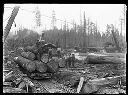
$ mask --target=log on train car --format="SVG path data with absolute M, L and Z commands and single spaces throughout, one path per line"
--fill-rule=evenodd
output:
M 45 73 L 47 70 L 47 65 L 45 63 L 35 60 L 37 61 L 34 61 L 36 65 L 36 70 L 40 72 L 41 73 Z
M 48 72 L 55 73 L 59 70 L 59 63 L 57 62 L 53 59 L 51 59 L 47 64 L 48 68 Z
M 33 53 L 36 54 L 38 53 L 38 49 L 36 45 L 32 45 L 34 46 L 28 46 L 24 48 L 24 51 L 27 52 L 28 52 L 28 51 Z
M 33 61 L 33 59 L 34 61 L 36 57 L 35 54 L 29 51 L 27 52 L 22 52 L 21 55 L 23 57 Z
M 62 68 L 66 66 L 66 64 L 65 59 L 61 58 L 59 60 L 59 67 Z
M 25 58 L 21 57 L 23 56 L 17 56 L 19 57 L 15 57 L 14 60 L 17 64 L 21 66 L 25 69 L 30 72 L 35 71 L 35 69 L 36 67 L 34 62 Z

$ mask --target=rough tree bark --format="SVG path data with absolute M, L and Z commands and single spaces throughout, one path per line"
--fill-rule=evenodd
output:
M 35 71 L 36 67 L 34 62 L 25 58 L 24 58 L 20 56 L 16 57 L 15 56 L 14 60 L 17 64 L 21 66 L 25 69 L 30 72 Z
M 125 62 L 120 59 L 116 57 L 111 57 L 106 55 L 96 54 L 91 54 L 87 56 L 86 61 L 88 64 L 120 64 Z
M 36 70 L 42 73 L 45 73 L 47 71 L 47 67 L 45 63 L 38 61 L 34 61 L 36 65 Z
M 47 64 L 48 68 L 48 72 L 55 73 L 59 70 L 59 67 L 58 62 L 54 61 L 56 60 L 51 59 Z
M 22 52 L 21 55 L 23 57 L 33 61 L 35 58 L 35 54 L 31 52 Z

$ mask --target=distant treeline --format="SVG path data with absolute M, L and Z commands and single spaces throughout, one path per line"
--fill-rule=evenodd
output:
M 78 46 L 82 48 L 89 47 L 104 47 L 104 44 L 107 42 L 111 42 L 109 43 L 115 44 L 112 33 L 111 32 L 111 27 L 112 26 L 108 25 L 107 24 L 106 31 L 101 34 L 102 33 L 98 31 L 96 26 L 91 27 L 87 30 L 86 28 L 85 31 L 82 27 L 78 26 L 75 28 L 69 29 L 71 30 L 67 29 L 60 29 L 60 30 L 56 28 L 54 30 L 50 30 L 44 31 L 42 31 L 46 33 L 45 34 L 44 39 L 48 42 L 54 43 L 55 44 L 59 47 L 64 48 L 72 48 L 76 46 Z M 125 39 L 124 38 L 121 33 L 119 33 L 118 29 L 114 28 L 114 32 L 118 41 L 120 45 L 120 47 L 125 47 L 126 45 Z
M 47 30 L 42 32 L 45 32 L 44 39 L 46 42 L 55 44 L 56 45 L 59 47 L 64 48 L 74 48 L 75 46 L 79 46 L 80 48 L 91 47 L 103 47 L 105 42 L 110 42 L 114 44 L 114 42 L 112 34 L 109 28 L 107 26 L 106 32 L 105 32 L 101 34 L 96 28 L 97 27 L 92 28 L 88 31 L 83 31 L 82 28 L 77 26 L 77 28 L 73 28 L 69 30 L 70 29 L 58 29 L 56 28 L 52 30 Z M 39 39 L 40 35 L 36 32 L 28 29 L 20 29 L 22 30 L 18 30 L 16 35 L 10 36 L 8 37 L 6 45 L 5 49 L 6 48 L 10 49 L 8 50 L 13 50 L 17 48 L 18 47 L 25 47 L 29 45 L 31 46 L 31 45 L 35 44 L 37 39 Z M 123 38 L 125 38 L 119 33 L 118 29 L 114 29 L 116 30 L 114 31 L 118 40 L 120 44 L 120 46 L 125 46 L 126 43 L 125 42 Z M 122 38 L 122 42 L 121 40 Z

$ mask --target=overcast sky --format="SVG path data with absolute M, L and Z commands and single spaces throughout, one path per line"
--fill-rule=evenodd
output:
M 11 31 L 13 31 L 19 28 L 20 24 L 21 25 L 25 27 L 33 27 L 35 26 L 34 17 L 35 16 L 34 13 L 28 12 L 29 11 L 33 11 L 34 11 L 36 6 L 38 6 L 40 10 L 42 16 L 41 19 L 42 24 L 42 28 L 37 31 L 39 31 L 42 29 L 49 29 L 51 26 L 51 18 L 45 17 L 48 16 L 50 17 L 52 16 L 52 12 L 54 9 L 56 16 L 56 18 L 59 19 L 65 20 L 65 18 L 67 22 L 72 22 L 73 18 L 77 24 L 80 24 L 80 10 L 83 18 L 83 13 L 85 10 L 85 15 L 87 20 L 89 18 L 92 22 L 96 23 L 97 21 L 98 28 L 99 30 L 104 32 L 106 29 L 106 25 L 109 24 L 113 24 L 120 29 L 120 18 L 124 18 L 123 12 L 124 4 L 20 4 L 20 9 L 18 13 L 15 19 L 16 26 L 15 28 L 13 24 Z M 3 23 L 4 28 L 5 26 L 6 25 L 8 20 L 6 20 L 10 15 L 12 11 L 12 9 L 6 8 L 4 8 Z M 4 7 L 13 7 L 17 4 L 5 4 Z M 57 26 L 59 29 L 61 25 L 61 21 L 57 20 Z M 69 27 L 72 27 L 72 24 L 68 23 Z M 20 10 L 22 9 L 26 9 L 27 11 L 24 10 Z M 124 34 L 124 29 L 123 32 Z M 46 16 L 44 16 L 45 14 Z

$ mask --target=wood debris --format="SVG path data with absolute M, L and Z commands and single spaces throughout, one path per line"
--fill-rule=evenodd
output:
M 32 60 L 19 56 L 14 59 L 15 62 L 11 61 L 12 62 L 10 65 L 6 66 L 4 66 L 8 68 L 9 69 L 5 69 L 4 72 L 9 72 L 11 67 L 16 68 L 12 71 L 10 72 L 17 73 L 21 73 L 20 75 L 16 75 L 10 74 L 5 78 L 6 80 L 6 82 L 4 82 L 4 86 L 17 87 L 18 90 L 22 89 L 24 93 L 32 92 L 33 93 L 110 93 L 108 92 L 116 94 L 119 93 L 127 93 L 125 92 L 126 86 L 125 88 L 126 84 L 125 65 L 125 62 L 121 61 L 118 62 L 120 62 L 118 65 L 110 64 L 113 63 L 113 62 L 109 60 L 110 63 L 101 64 L 103 63 L 97 64 L 90 64 L 91 61 L 88 61 L 88 56 L 86 61 L 90 63 L 79 63 L 79 61 L 75 64 L 75 68 L 66 68 L 65 65 L 65 59 L 59 58 L 61 59 L 57 59 L 55 56 L 52 60 L 51 58 L 47 64 L 42 62 L 38 60 Z M 21 72 L 19 68 L 20 65 L 23 65 L 28 71 L 31 69 L 30 72 L 33 72 L 33 73 L 26 74 L 24 75 L 21 69 Z M 100 59 L 104 60 L 102 59 L 107 58 L 108 61 L 108 54 L 106 57 L 106 55 L 104 56 L 100 55 Z M 30 65 L 30 68 L 28 68 L 29 66 L 27 68 L 24 66 L 26 66 L 30 64 L 34 64 L 36 65 L 33 65 L 33 71 L 31 70 L 32 66 Z M 16 63 L 21 64 L 18 66 L 12 64 L 16 64 Z M 116 85 L 120 82 L 118 81 L 122 82 L 119 84 L 122 86 Z M 24 78 L 25 79 L 24 81 L 20 78 Z M 29 77 L 30 78 L 25 78 L 25 77 Z M 4 91 L 6 93 L 7 91 L 8 90 Z M 47 80 L 45 79 L 50 79 L 46 81 Z M 33 79 L 28 79 L 31 78 Z M 45 80 L 41 80 L 42 79 L 43 79 Z M 11 84 L 13 83 L 14 85 Z M 107 87 L 108 87 L 110 88 L 106 88 Z M 18 91 L 17 89 L 16 92 Z M 62 65 L 61 63 L 62 61 Z

